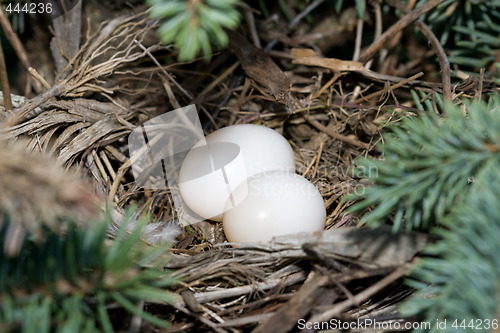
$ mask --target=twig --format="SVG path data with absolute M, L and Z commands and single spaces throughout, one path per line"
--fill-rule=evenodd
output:
M 354 146 L 356 146 L 365 149 L 369 149 L 370 145 L 362 142 L 356 139 L 348 137 L 338 133 L 323 125 L 311 117 L 310 115 L 304 114 L 303 116 L 312 126 L 321 131 L 335 138 L 345 142 Z
M 360 56 L 361 44 L 363 32 L 363 25 L 364 23 L 362 18 L 358 18 L 357 22 L 356 37 L 355 44 L 355 48 L 352 61 L 358 61 Z
M 13 30 L 9 21 L 2 8 L 0 6 L 0 24 L 3 30 L 6 37 L 9 41 L 24 68 L 27 70 L 31 67 L 26 51 L 24 47 L 19 39 L 17 35 Z M 29 80 L 34 89 L 37 94 L 41 93 L 43 90 L 41 85 L 36 81 L 31 80 L 28 76 L 28 80 Z
M 284 34 L 286 34 L 291 31 L 296 24 L 297 24 L 305 17 L 314 9 L 322 3 L 325 1 L 323 0 L 315 0 L 310 4 L 300 13 L 290 22 Z M 278 38 L 276 38 L 272 40 L 265 46 L 264 50 L 266 53 L 270 51 L 276 44 L 278 42 Z
M 231 74 L 235 72 L 234 71 L 240 64 L 238 60 L 229 67 L 213 81 L 209 84 L 199 93 L 195 99 L 196 100 L 202 99 L 200 98 L 205 95 L 213 89 L 222 82 L 227 77 Z M 230 93 L 232 93 L 231 90 Z
M 164 69 L 164 68 L 152 54 L 149 49 L 148 49 L 139 41 L 134 39 L 134 43 L 144 51 L 159 68 L 166 77 L 182 92 L 185 96 L 191 100 L 194 98 L 192 94 L 187 91 L 175 80 L 171 74 Z
M 442 76 L 443 93 L 443 97 L 445 101 L 452 101 L 451 84 L 451 79 L 450 77 L 451 71 L 449 62 L 445 52 L 441 44 L 432 31 L 423 21 L 417 20 L 415 23 L 422 33 L 429 41 L 434 49 L 438 57 L 440 65 Z M 386 0 L 392 6 L 404 13 L 408 13 L 409 11 L 406 7 L 396 0 Z
M 181 108 L 181 106 L 172 90 L 172 89 L 168 81 L 165 77 L 161 76 L 160 78 L 163 84 L 163 86 L 166 92 L 170 103 L 172 107 L 173 107 L 176 109 Z
M 283 333 L 292 331 L 298 320 L 305 317 L 317 303 L 317 299 L 325 292 L 322 287 L 328 284 L 329 280 L 328 276 L 320 275 L 312 271 L 309 275 L 309 277 L 299 290 L 286 304 L 279 308 L 273 316 L 260 323 L 260 325 L 253 330 L 252 333 L 264 333 L 268 332 Z
M 316 175 L 319 165 L 321 158 L 322 153 L 324 146 L 324 141 L 321 141 L 319 148 L 315 165 L 315 169 L 314 169 L 312 177 L 314 178 Z
M 423 14 L 429 11 L 445 1 L 447 0 L 429 0 L 419 7 L 405 15 L 388 29 L 384 34 L 367 48 L 360 57 L 360 61 L 364 63 L 373 57 L 377 51 L 383 47 L 391 38 L 410 24 L 416 20 Z
M 334 72 L 334 74 L 332 78 L 322 87 L 321 87 L 319 91 L 315 93 L 312 97 L 312 99 L 315 99 L 322 95 L 326 89 L 327 89 L 334 83 L 342 76 L 345 74 L 341 72 Z
M 313 10 L 317 7 L 322 3 L 325 1 L 323 0 L 317 0 L 315 1 L 314 1 L 310 4 L 290 22 L 289 26 L 288 27 L 290 31 L 293 27 L 294 27 L 304 18 Z
M 346 223 L 354 217 L 352 216 L 354 215 L 350 214 L 348 215 L 341 220 L 341 221 L 336 224 L 335 224 L 333 228 L 337 229 L 338 228 L 339 228 L 345 224 Z M 339 204 L 338 208 L 340 206 Z
M 310 320 L 310 322 L 321 322 L 326 321 L 334 317 L 340 315 L 344 311 L 353 306 L 360 303 L 368 298 L 372 296 L 393 282 L 402 277 L 407 273 L 411 265 L 407 264 L 403 264 L 397 269 L 392 273 L 388 275 L 376 283 L 372 285 L 363 291 L 357 294 L 350 299 L 348 299 L 340 303 L 335 304 L 329 309 L 317 315 L 313 316 Z
M 179 311 L 191 316 L 198 320 L 202 323 L 206 325 L 218 333 L 227 333 L 227 331 L 221 328 L 216 324 L 202 316 L 187 309 L 182 306 L 173 303 L 172 306 Z
M 305 177 L 309 172 L 313 165 L 316 161 L 318 155 L 314 155 L 313 159 L 310 162 L 307 166 L 303 173 L 300 175 L 303 177 Z
M 277 286 L 289 286 L 300 282 L 304 280 L 306 276 L 305 272 L 301 271 L 302 272 L 295 273 L 289 276 L 282 279 L 280 278 L 270 279 L 266 281 L 257 283 L 254 285 L 249 285 L 214 291 L 199 293 L 195 294 L 196 300 L 200 303 L 205 303 L 225 298 L 239 296 L 244 294 L 248 294 L 257 291 L 265 291 L 273 288 Z
M 268 319 L 274 315 L 276 313 L 272 312 L 267 312 L 269 313 L 264 313 L 255 315 L 251 315 L 243 317 L 230 320 L 227 320 L 223 323 L 218 324 L 215 326 L 220 327 L 225 327 L 232 328 L 245 325 L 262 322 Z
M 389 87 L 388 90 L 394 90 L 404 85 L 405 84 L 415 80 L 423 75 L 422 71 L 412 76 Z M 361 97 L 354 101 L 352 103 L 356 104 L 364 100 L 368 100 L 374 97 L 376 97 L 385 93 L 387 89 L 382 89 L 367 96 Z
M 451 86 L 451 80 L 450 76 L 451 72 L 450 65 L 444 50 L 442 46 L 439 41 L 431 30 L 426 24 L 419 20 L 415 22 L 417 26 L 426 37 L 429 41 L 435 50 L 437 54 L 439 61 L 441 69 L 442 76 L 443 94 L 443 99 L 446 101 L 452 101 Z
M 479 82 L 479 86 L 475 92 L 475 96 L 474 97 L 475 99 L 480 100 L 482 96 L 483 84 L 484 79 L 484 75 L 485 69 L 483 68 L 480 69 Z
M 32 77 L 33 77 L 39 81 L 46 89 L 50 89 L 51 86 L 50 85 L 37 71 L 33 67 L 29 67 L 28 70 Z
M 10 91 L 10 87 L 9 83 L 8 78 L 3 49 L 0 42 L 0 82 L 2 86 L 2 89 L 4 104 L 5 111 L 11 110 L 13 109 Z
M 245 2 L 241 2 L 240 4 L 243 8 L 248 27 L 252 41 L 256 47 L 261 48 L 262 48 L 256 27 L 253 12 L 254 10 L 247 4 Z
M 118 170 L 116 177 L 112 184 L 112 186 L 109 192 L 108 197 L 108 201 L 109 203 L 113 202 L 113 199 L 118 190 L 118 188 L 121 183 L 121 181 L 130 165 L 129 163 L 125 163 L 125 164 L 121 166 Z
M 93 148 L 91 153 L 95 163 L 98 169 L 101 174 L 102 178 L 105 183 L 107 183 L 110 181 L 108 176 L 100 159 L 97 155 L 97 152 Z
M 355 48 L 352 61 L 358 61 L 360 56 L 362 39 L 363 33 L 363 29 L 364 21 L 363 17 L 358 17 L 357 22 L 356 37 L 355 44 Z M 364 8 L 366 8 L 365 1 L 362 1 L 363 8 L 363 12 L 364 12 Z
M 382 14 L 381 7 L 379 2 L 374 2 L 373 7 L 374 7 L 375 25 L 374 40 L 377 40 L 382 34 Z M 387 52 L 387 49 L 382 49 L 379 58 L 379 64 L 381 65 L 386 56 Z M 368 61 L 365 67 L 369 69 L 370 69 L 372 63 L 371 59 L 370 61 Z
M 159 68 L 166 77 L 185 95 L 190 101 L 195 102 L 195 99 L 193 95 L 182 87 L 173 77 L 170 73 L 167 72 L 164 68 L 152 54 L 150 51 L 151 47 L 147 49 L 141 42 L 134 38 L 134 43 L 140 47 L 153 61 Z M 200 108 L 205 114 L 209 120 L 214 126 L 215 128 L 219 128 L 215 122 L 215 121 L 210 113 L 206 109 L 203 105 L 200 105 Z

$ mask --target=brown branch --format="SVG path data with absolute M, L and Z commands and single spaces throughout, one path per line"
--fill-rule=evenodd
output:
M 475 92 L 474 97 L 475 99 L 480 100 L 482 95 L 483 86 L 484 78 L 484 71 L 485 71 L 484 67 L 480 69 L 479 82 L 479 86 Z
M 352 60 L 355 61 L 359 61 L 359 59 L 361 52 L 361 48 L 363 33 L 364 18 L 362 17 L 358 17 L 357 20 L 357 27 L 356 32 L 355 47 L 353 56 Z M 364 13 L 366 6 L 366 5 L 365 1 L 362 1 L 363 11 Z
M 357 21 L 357 26 L 355 44 L 355 48 L 352 60 L 355 61 L 359 61 L 360 54 L 361 49 L 361 45 L 363 33 L 363 27 L 364 21 L 363 23 L 363 18 L 358 18 Z
M 418 7 L 402 17 L 401 19 L 394 24 L 378 39 L 367 48 L 360 57 L 360 61 L 364 63 L 372 58 L 375 54 L 380 49 L 392 38 L 399 32 L 413 22 L 418 19 L 418 17 L 434 8 L 446 0 L 430 0 L 425 2 L 422 6 Z
M 45 80 L 45 78 L 36 71 L 37 70 L 32 67 L 29 67 L 28 70 L 32 77 L 34 78 L 43 85 L 46 89 L 50 89 L 51 87 L 49 83 Z
M 439 41 L 434 34 L 426 24 L 419 20 L 415 22 L 417 26 L 424 35 L 429 41 L 435 50 L 439 60 L 442 76 L 443 93 L 443 97 L 445 101 L 452 101 L 451 86 L 451 77 L 450 79 L 451 72 L 450 65 L 445 52 Z
M 7 17 L 0 6 L 0 24 L 3 30 L 6 37 L 16 53 L 22 65 L 27 71 L 31 66 L 25 49 L 17 35 L 13 30 L 9 21 Z M 34 89 L 37 94 L 40 94 L 43 90 L 43 89 L 40 83 L 32 79 L 28 75 L 28 79 L 31 85 Z
M 445 52 L 442 46 L 437 38 L 428 26 L 421 20 L 417 20 L 415 23 L 424 36 L 428 39 L 435 51 L 438 57 L 440 65 L 442 76 L 443 93 L 443 97 L 445 101 L 451 101 L 452 97 L 451 88 L 451 77 L 450 79 L 451 72 L 450 65 Z M 387 0 L 387 3 L 394 7 L 403 13 L 407 14 L 410 10 L 396 0 Z
M 250 35 L 251 38 L 254 45 L 258 48 L 262 48 L 262 47 L 257 30 L 254 17 L 254 11 L 249 5 L 244 2 L 241 2 L 240 4 L 244 11 L 245 17 Z
M 411 267 L 411 264 L 404 264 L 399 266 L 396 270 L 379 281 L 371 286 L 360 292 L 353 297 L 342 302 L 332 305 L 330 308 L 323 312 L 313 316 L 310 320 L 312 322 L 319 322 L 326 321 L 334 317 L 340 315 L 344 311 L 355 305 L 360 303 L 379 292 L 395 281 L 406 275 Z
M 0 83 L 2 87 L 3 98 L 4 102 L 5 111 L 13 109 L 10 91 L 10 87 L 9 83 L 8 78 L 3 49 L 0 42 Z
M 376 41 L 382 34 L 382 29 L 383 31 L 382 24 L 383 21 L 382 16 L 382 12 L 380 3 L 376 2 L 372 3 L 374 14 L 375 20 L 374 41 Z M 382 64 L 384 59 L 385 59 L 387 54 L 387 50 L 386 49 L 382 49 L 379 59 L 379 64 Z M 371 61 L 372 60 L 368 61 L 365 67 L 369 69 L 371 68 Z

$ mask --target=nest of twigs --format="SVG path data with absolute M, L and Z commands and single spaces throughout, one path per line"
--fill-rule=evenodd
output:
M 346 322 L 359 320 L 400 321 L 396 306 L 411 292 L 402 282 L 413 257 L 426 240 L 421 235 L 405 234 L 395 237 L 385 232 L 373 232 L 353 228 L 357 219 L 345 212 L 352 202 L 341 201 L 343 196 L 363 186 L 362 176 L 349 173 L 354 158 L 378 154 L 376 146 L 386 125 L 419 111 L 404 103 L 410 99 L 409 87 L 423 92 L 444 91 L 441 83 L 420 81 L 419 68 L 409 67 L 392 76 L 379 74 L 344 62 L 318 56 L 309 50 L 291 48 L 302 43 L 293 39 L 280 38 L 283 51 L 266 54 L 255 51 L 253 59 L 238 50 L 247 47 L 248 40 L 242 36 L 233 38 L 230 49 L 216 54 L 210 64 L 199 61 L 188 64 L 170 62 L 177 53 L 169 46 L 159 46 L 155 34 L 156 24 L 143 13 L 135 16 L 123 16 L 102 25 L 96 33 L 90 35 L 54 81 L 44 92 L 29 100 L 20 100 L 13 111 L 2 116 L 3 132 L 8 139 L 25 138 L 28 149 L 54 155 L 68 168 L 74 167 L 91 179 L 96 193 L 113 204 L 117 216 L 131 205 L 135 205 L 138 215 L 150 214 L 156 221 L 171 221 L 177 219 L 169 190 L 145 190 L 135 185 L 127 148 L 127 138 L 133 129 L 146 121 L 166 112 L 193 103 L 197 105 L 203 127 L 207 133 L 224 126 L 243 123 L 258 123 L 277 130 L 291 142 L 296 156 L 297 172 L 315 184 L 323 196 L 327 212 L 326 231 L 321 235 L 305 235 L 279 238 L 270 243 L 236 248 L 224 245 L 225 239 L 220 223 L 206 221 L 185 228 L 171 250 L 171 259 L 164 265 L 183 281 L 171 288 L 179 297 L 172 305 L 146 304 L 146 310 L 172 322 L 172 331 L 226 331 L 284 332 L 301 329 L 301 320 L 320 323 L 338 319 Z M 476 86 L 455 87 L 455 94 L 476 93 Z M 277 38 L 269 33 L 269 43 Z

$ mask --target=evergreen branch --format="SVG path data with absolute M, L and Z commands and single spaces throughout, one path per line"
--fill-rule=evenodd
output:
M 412 89 L 410 92 L 412 96 L 414 102 L 417 109 L 431 113 L 438 113 L 440 114 L 444 112 L 444 104 L 442 95 L 436 92 L 432 92 L 431 94 L 426 94 L 422 91 L 416 91 Z
M 419 314 L 425 316 L 425 321 L 434 324 L 428 332 L 454 332 L 458 330 L 466 332 L 476 332 L 479 325 L 487 331 L 499 326 L 498 307 L 500 300 L 500 259 L 498 255 L 500 251 L 500 207 L 497 202 L 500 195 L 500 170 L 497 158 L 485 162 L 468 195 L 467 205 L 457 206 L 450 215 L 443 220 L 443 224 L 450 229 L 442 229 L 435 231 L 443 237 L 440 241 L 425 250 L 431 257 L 425 258 L 412 272 L 413 280 L 408 283 L 419 290 L 416 296 L 405 303 L 401 308 L 403 314 L 408 316 Z M 438 321 L 442 323 L 446 320 L 447 328 L 434 326 Z M 416 332 L 428 331 L 420 330 Z
M 468 116 L 464 116 L 458 107 L 447 105 L 445 118 L 440 118 L 432 113 L 427 113 L 415 118 L 407 118 L 402 121 L 400 126 L 392 127 L 392 133 L 384 136 L 385 144 L 380 147 L 384 155 L 384 160 L 368 159 L 356 159 L 356 172 L 367 176 L 374 184 L 346 198 L 361 200 L 350 208 L 351 212 L 362 211 L 371 206 L 375 207 L 361 219 L 371 226 L 377 226 L 392 217 L 395 231 L 399 229 L 405 224 L 407 229 L 428 229 L 438 222 L 455 207 L 464 203 L 470 189 L 470 184 L 488 161 L 494 160 L 500 163 L 500 98 L 496 96 L 491 98 L 489 105 L 482 103 L 465 103 Z
M 373 226 L 392 218 L 396 230 L 405 224 L 409 228 L 426 228 L 441 238 L 435 243 L 428 245 L 424 250 L 425 256 L 413 270 L 408 284 L 417 290 L 416 294 L 399 308 L 404 316 L 418 315 L 420 319 L 431 324 L 430 328 L 422 326 L 417 332 L 475 332 L 479 329 L 490 331 L 499 327 L 500 282 L 500 237 L 500 208 L 498 204 L 500 175 L 500 96 L 493 95 L 488 104 L 478 101 L 465 103 L 465 114 L 456 106 L 446 105 L 446 117 L 440 118 L 434 113 L 424 113 L 417 117 L 403 119 L 401 127 L 392 127 L 392 133 L 385 135 L 385 145 L 381 147 L 384 154 L 384 160 L 365 159 L 357 161 L 359 172 L 365 172 L 375 184 L 364 191 L 349 197 L 361 199 L 351 210 L 362 210 L 371 205 L 375 205 L 372 211 L 363 217 L 364 221 Z
M 163 43 L 167 44 L 173 42 L 179 51 L 179 60 L 184 61 L 189 61 L 194 59 L 201 50 L 205 59 L 209 61 L 212 52 L 210 42 L 217 48 L 225 47 L 228 43 L 228 38 L 223 28 L 233 29 L 239 24 L 240 16 L 238 12 L 234 7 L 240 0 L 150 0 L 146 2 L 152 7 L 150 15 L 154 18 L 163 18 L 165 21 L 158 30 L 160 36 Z
M 495 57 L 495 51 L 500 47 L 500 39 L 498 36 L 500 32 L 500 25 L 497 23 L 500 19 L 500 3 L 495 0 L 447 0 L 431 11 L 423 15 L 421 19 L 429 26 L 439 39 L 442 45 L 446 47 L 449 51 L 450 56 L 448 59 L 450 63 L 458 65 L 462 71 L 470 74 L 479 72 L 481 68 L 489 69 L 497 60 Z M 420 0 L 417 4 L 417 6 L 424 4 L 427 0 Z M 492 71 L 487 71 L 490 76 Z
M 156 325 L 164 327 L 168 324 L 160 319 L 139 311 L 132 305 L 141 300 L 149 299 L 164 302 L 171 301 L 170 294 L 163 288 L 175 282 L 167 273 L 150 264 L 164 249 L 147 247 L 139 241 L 142 228 L 137 226 L 128 238 L 123 231 L 114 242 L 110 249 L 105 245 L 109 216 L 104 221 L 92 223 L 87 229 L 78 229 L 74 223 L 66 222 L 66 231 L 62 235 L 46 228 L 43 239 L 37 242 L 29 233 L 23 242 L 20 254 L 14 258 L 0 251 L 0 331 L 5 332 L 17 331 L 32 332 L 114 332 L 107 310 L 107 303 L 117 301 L 128 311 Z M 6 241 L 6 232 L 11 222 L 7 221 L 0 230 L 0 248 Z M 152 268 L 143 269 L 137 262 L 148 262 Z

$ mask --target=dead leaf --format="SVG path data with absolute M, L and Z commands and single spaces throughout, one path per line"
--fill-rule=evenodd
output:
M 310 66 L 314 66 L 326 68 L 332 70 L 334 73 L 348 71 L 346 72 L 355 71 L 365 72 L 370 71 L 365 68 L 361 62 L 353 61 L 349 61 L 331 58 L 326 58 L 318 56 L 313 50 L 309 49 L 305 49 L 293 48 L 291 51 L 292 62 L 295 64 L 301 64 Z
M 393 82 L 403 82 L 407 79 L 394 76 L 382 74 L 372 71 L 364 67 L 361 62 L 336 59 L 334 58 L 327 58 L 319 56 L 311 49 L 293 48 L 291 51 L 291 56 L 293 64 L 301 64 L 309 66 L 316 66 L 332 70 L 334 73 L 349 72 L 353 72 L 358 73 L 367 78 L 373 80 L 380 82 L 384 82 L 388 81 Z M 417 82 L 415 79 L 411 81 Z
M 277 101 L 284 101 L 292 112 L 295 108 L 290 92 L 291 82 L 283 72 L 270 57 L 267 53 L 252 44 L 237 32 L 231 31 L 227 31 L 230 41 L 229 48 L 231 52 L 237 56 L 245 72 L 249 77 L 263 86 L 272 94 Z

